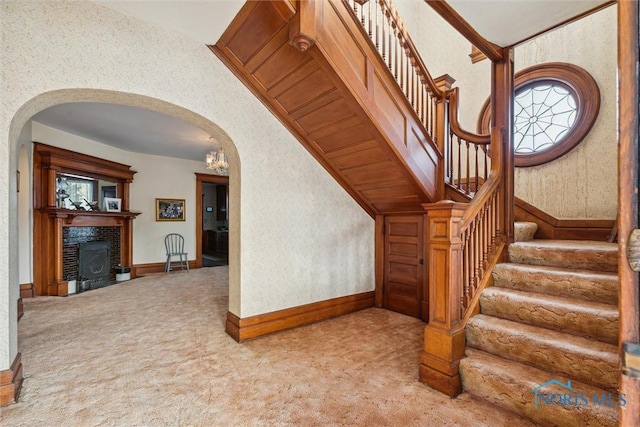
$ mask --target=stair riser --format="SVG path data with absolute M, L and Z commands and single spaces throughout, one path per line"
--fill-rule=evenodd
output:
M 585 250 L 549 248 L 528 246 L 520 246 L 515 244 L 509 246 L 509 258 L 511 262 L 535 265 L 552 266 L 575 269 L 584 269 L 598 271 L 617 272 L 617 252 L 606 252 L 594 250 Z
M 512 267 L 508 265 L 497 265 L 493 272 L 494 286 L 524 291 L 542 293 L 552 295 L 563 296 L 614 305 L 618 304 L 618 280 L 616 276 L 609 274 L 601 274 L 573 273 L 565 271 L 537 271 L 533 268 L 526 268 Z
M 533 240 L 535 234 L 538 228 L 538 224 L 531 222 L 516 222 L 514 225 L 514 241 L 519 242 L 525 241 L 529 241 Z
M 541 327 L 561 332 L 592 338 L 615 345 L 618 341 L 618 321 L 617 310 L 597 304 L 590 306 L 569 304 L 562 300 L 543 299 L 527 294 L 506 293 L 499 288 L 485 290 L 480 298 L 481 310 L 483 314 Z
M 502 408 L 524 416 L 542 425 L 557 426 L 586 426 L 601 427 L 617 425 L 617 408 L 592 404 L 574 407 L 562 405 L 534 405 L 534 388 L 552 379 L 556 379 L 566 383 L 565 378 L 551 376 L 546 372 L 510 362 L 494 357 L 488 360 L 478 357 L 482 352 L 469 351 L 469 356 L 460 362 L 460 374 L 464 390 L 478 397 L 486 400 Z M 575 389 L 590 396 L 594 394 L 601 396 L 604 391 L 574 382 Z M 562 389 L 544 388 L 547 393 L 563 393 Z
M 572 342 L 563 342 L 561 337 L 553 337 L 552 331 L 537 330 L 533 327 L 524 325 L 518 325 L 517 329 L 508 329 L 496 318 L 479 315 L 472 318 L 467 325 L 466 332 L 467 346 L 475 348 L 519 362 L 530 365 L 549 372 L 561 374 L 575 380 L 594 385 L 610 391 L 616 390 L 618 379 L 618 373 L 617 348 L 612 345 L 584 339 L 585 343 L 581 346 L 575 345 L 576 337 L 572 337 Z

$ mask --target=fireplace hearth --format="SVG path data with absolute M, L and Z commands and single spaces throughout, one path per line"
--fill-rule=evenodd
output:
M 78 247 L 79 251 L 78 258 L 78 270 L 79 280 L 86 281 L 90 284 L 91 289 L 108 285 L 112 283 L 110 279 L 111 261 L 111 241 L 91 241 L 93 242 L 80 243 Z

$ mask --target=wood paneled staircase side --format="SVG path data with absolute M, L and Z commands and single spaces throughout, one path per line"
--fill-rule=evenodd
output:
M 509 245 L 509 262 L 496 265 L 493 271 L 493 287 L 484 290 L 480 298 L 480 313 L 469 320 L 465 333 L 466 343 L 466 356 L 460 363 L 462 389 L 542 425 L 564 425 L 609 426 L 617 425 L 618 407 L 625 403 L 625 397 L 618 394 L 618 308 L 617 245 L 605 242 L 541 240 L 530 240 Z
M 212 50 L 370 215 L 396 213 L 423 213 L 422 204 L 442 199 L 438 178 L 442 164 L 442 154 L 432 139 L 386 67 L 365 37 L 343 2 L 339 0 L 295 3 L 299 10 L 290 10 L 291 2 L 247 2 Z

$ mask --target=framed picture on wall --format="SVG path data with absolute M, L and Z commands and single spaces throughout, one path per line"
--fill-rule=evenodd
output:
M 121 199 L 119 198 L 113 198 L 105 197 L 104 200 L 104 206 L 106 211 L 109 212 L 120 212 L 121 210 Z
M 156 198 L 156 221 L 185 221 L 185 199 L 176 199 Z

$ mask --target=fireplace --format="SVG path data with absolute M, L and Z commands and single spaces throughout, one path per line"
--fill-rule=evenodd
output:
M 92 241 L 94 242 L 83 243 L 79 244 L 78 271 L 80 280 L 88 280 L 93 288 L 103 286 L 109 283 L 110 275 L 111 253 L 111 242 L 105 241 Z
M 66 281 L 77 280 L 79 284 L 83 279 L 93 289 L 116 283 L 115 269 L 121 262 L 121 248 L 120 227 L 63 227 L 63 274 Z

